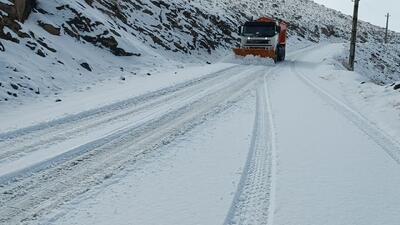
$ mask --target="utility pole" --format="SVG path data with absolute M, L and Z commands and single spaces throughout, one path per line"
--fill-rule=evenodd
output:
M 387 45 L 388 42 L 388 35 L 389 23 L 389 19 L 390 15 L 388 12 L 387 15 L 384 17 L 387 17 L 386 23 L 385 38 L 384 40 Z
M 353 0 L 354 2 L 353 22 L 352 28 L 351 41 L 350 48 L 349 65 L 349 69 L 350 71 L 354 71 L 355 53 L 356 45 L 357 33 L 358 17 L 359 1 L 361 0 Z

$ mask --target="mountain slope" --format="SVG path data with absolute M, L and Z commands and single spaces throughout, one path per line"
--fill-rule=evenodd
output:
M 289 24 L 289 42 L 297 40 L 341 42 L 349 40 L 351 17 L 308 0 L 286 0 L 260 1 L 256 4 L 252 1 L 214 0 L 176 0 L 172 1 L 148 0 L 127 0 L 123 1 L 109 0 L 57 0 L 53 1 L 37 0 L 27 20 L 23 23 L 17 22 L 18 17 L 15 13 L 14 0 L 0 0 L 0 74 L 0 101 L 21 101 L 19 97 L 53 96 L 65 90 L 77 89 L 109 78 L 124 75 L 148 74 L 148 69 L 156 66 L 174 65 L 183 61 L 200 62 L 206 60 L 215 60 L 224 55 L 237 43 L 237 26 L 252 17 L 267 15 L 285 19 Z M 358 69 L 377 82 L 386 83 L 400 79 L 399 71 L 400 50 L 397 46 L 399 34 L 391 32 L 393 48 L 381 48 L 383 29 L 364 22 L 360 22 L 359 39 L 362 47 L 366 46 L 365 51 L 359 53 Z M 369 71 L 362 71 L 367 63 Z

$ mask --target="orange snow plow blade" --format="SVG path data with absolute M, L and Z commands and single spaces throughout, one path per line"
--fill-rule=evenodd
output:
M 266 49 L 258 48 L 235 48 L 233 50 L 236 55 L 245 57 L 246 56 L 250 55 L 257 56 L 265 58 L 270 58 L 275 59 L 276 56 L 275 51 Z

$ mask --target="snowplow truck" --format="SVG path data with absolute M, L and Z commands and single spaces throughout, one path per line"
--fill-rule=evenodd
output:
M 275 63 L 280 62 L 285 60 L 285 51 L 287 34 L 287 24 L 283 21 L 279 21 L 272 18 L 266 17 L 262 17 L 256 20 L 247 22 L 242 26 L 239 27 L 239 33 L 241 40 L 240 47 L 234 49 L 235 55 L 240 56 L 246 56 L 250 55 L 273 59 Z

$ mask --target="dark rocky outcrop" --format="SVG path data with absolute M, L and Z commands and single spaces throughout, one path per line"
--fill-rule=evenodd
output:
M 19 89 L 18 85 L 17 85 L 13 83 L 10 84 L 10 85 L 14 90 L 18 90 Z
M 60 30 L 62 30 L 58 27 L 56 27 L 50 24 L 45 23 L 39 20 L 38 22 L 39 26 L 41 26 L 44 30 L 53 35 L 60 36 Z
M 13 4 L 8 4 L 0 2 L 0 9 L 8 14 L 7 18 L 11 19 L 12 20 L 17 20 L 21 22 L 23 22 L 28 18 L 32 11 L 36 6 L 36 0 L 13 0 Z
M 104 24 L 98 21 L 92 21 L 92 20 L 68 5 L 63 5 L 56 8 L 61 11 L 65 10 L 69 11 L 75 15 L 75 16 L 67 21 L 62 26 L 66 34 L 78 40 L 83 40 L 101 48 L 106 48 L 110 50 L 110 52 L 116 56 L 141 56 L 137 53 L 132 53 L 125 50 L 120 47 L 118 47 L 119 43 L 114 36 L 120 37 L 121 35 L 116 31 L 114 29 L 104 30 L 103 33 L 96 35 L 92 35 L 93 31 L 100 30 L 104 27 Z M 122 21 L 126 21 L 126 18 L 119 13 L 121 13 L 117 7 L 110 6 L 110 4 L 104 4 L 110 8 L 110 10 L 115 10 L 113 15 L 122 20 Z M 87 3 L 92 4 L 93 0 Z M 111 14 L 108 11 L 107 14 Z
M 18 21 L 23 22 L 27 19 L 32 11 L 36 6 L 36 0 L 14 0 L 15 10 L 16 8 L 16 14 Z
M 26 38 L 30 37 L 29 34 L 25 33 L 21 31 L 22 27 L 17 21 L 24 22 L 29 16 L 32 11 L 36 5 L 36 0 L 14 0 L 14 4 L 8 4 L 0 2 L 0 10 L 1 10 L 7 13 L 7 15 L 0 15 L 0 38 L 6 40 L 17 43 L 21 42 L 17 38 L 13 37 L 10 32 L 4 32 L 4 28 L 7 27 L 15 33 L 21 38 Z
M 80 66 L 87 70 L 91 72 L 92 70 L 92 69 L 88 63 L 84 62 L 85 63 L 81 63 Z
M 38 49 L 36 53 L 38 55 L 42 57 L 46 57 L 46 54 L 42 51 L 44 50 Z
M 0 42 L 0 51 L 4 52 L 5 50 L 5 49 L 4 45 Z

